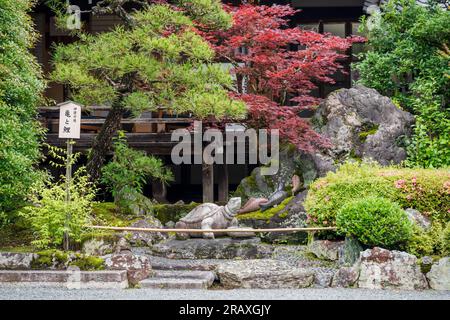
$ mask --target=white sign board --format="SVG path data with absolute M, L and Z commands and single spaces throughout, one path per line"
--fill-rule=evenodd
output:
M 59 138 L 78 139 L 80 138 L 80 133 L 81 111 L 81 106 L 73 102 L 67 102 L 60 105 L 59 131 Z

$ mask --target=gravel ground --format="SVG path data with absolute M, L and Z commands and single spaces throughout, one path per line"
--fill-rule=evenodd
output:
M 120 300 L 238 300 L 450 300 L 450 291 L 434 291 L 430 290 L 422 291 L 402 291 L 380 290 L 352 289 L 331 288 L 325 289 L 316 289 L 312 288 L 304 289 L 295 289 L 263 290 L 251 289 L 229 290 L 169 290 L 147 289 L 135 289 L 115 290 L 111 289 L 97 290 L 92 289 L 88 290 L 71 290 L 59 288 L 53 288 L 19 287 L 12 285 L 0 285 L 0 300 Z

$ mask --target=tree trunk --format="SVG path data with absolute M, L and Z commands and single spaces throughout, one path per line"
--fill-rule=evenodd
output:
M 119 106 L 112 106 L 108 115 L 100 131 L 95 138 L 93 143 L 92 148 L 89 154 L 87 166 L 87 173 L 89 174 L 91 182 L 96 182 L 100 178 L 101 172 L 101 168 L 105 161 L 106 155 L 110 150 L 112 142 L 112 139 L 116 132 L 119 128 L 124 111 L 123 107 Z

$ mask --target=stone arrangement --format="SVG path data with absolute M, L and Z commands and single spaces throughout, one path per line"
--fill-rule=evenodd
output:
M 150 247 L 131 247 L 118 243 L 118 248 L 103 257 L 103 271 L 82 271 L 83 287 L 102 288 L 101 282 L 103 278 L 105 282 L 103 287 L 120 288 L 126 287 L 204 289 L 216 285 L 226 288 L 299 288 L 309 287 L 322 288 L 332 287 L 405 290 L 450 290 L 450 261 L 448 257 L 435 261 L 422 258 L 422 263 L 430 263 L 429 271 L 423 271 L 416 257 L 405 252 L 392 251 L 381 248 L 364 249 L 352 239 L 341 241 L 316 240 L 309 245 L 273 245 L 261 243 L 260 238 L 236 239 L 226 238 L 210 239 L 166 240 Z M 46 285 L 63 286 L 67 281 L 71 269 L 55 269 L 44 272 L 40 270 L 34 270 L 34 261 L 40 257 L 36 254 L 18 253 L 0 253 L 0 282 L 25 283 L 40 285 L 50 279 Z M 91 279 L 91 286 L 86 282 Z
M 410 290 L 450 290 L 450 256 L 435 260 L 431 257 L 422 257 L 421 262 L 413 255 L 400 251 L 363 247 L 356 239 L 347 238 L 343 241 L 318 240 L 308 241 L 305 233 L 290 233 L 272 232 L 256 236 L 249 228 L 270 228 L 307 227 L 307 214 L 302 204 L 306 198 L 308 183 L 334 169 L 347 158 L 372 159 L 383 165 L 400 162 L 405 159 L 405 149 L 397 142 L 403 137 L 408 137 L 414 120 L 411 114 L 399 109 L 387 98 L 364 86 L 356 86 L 350 89 L 342 89 L 332 93 L 321 104 L 312 119 L 316 129 L 334 144 L 330 150 L 308 155 L 289 149 L 280 151 L 280 170 L 275 176 L 262 176 L 260 168 L 255 168 L 250 177 L 243 179 L 236 192 L 236 196 L 223 206 L 212 203 L 199 204 L 176 223 L 177 218 L 164 225 L 181 229 L 242 229 L 240 232 L 213 233 L 207 232 L 191 233 L 177 232 L 176 237 L 160 232 L 125 232 L 109 238 L 93 238 L 84 242 L 79 255 L 67 257 L 66 261 L 60 261 L 53 255 L 43 259 L 38 254 L 0 252 L 0 282 L 48 283 L 58 285 L 68 282 L 71 266 L 81 259 L 88 261 L 90 257 L 98 257 L 101 263 L 95 259 L 97 271 L 82 271 L 81 278 L 85 286 L 90 280 L 94 287 L 103 279 L 106 287 L 121 287 L 205 289 L 215 285 L 225 288 L 325 288 L 329 287 Z M 426 231 L 431 225 L 430 218 L 409 207 L 405 212 L 410 220 Z M 163 224 L 152 215 L 145 215 L 130 226 L 141 228 L 164 228 Z M 43 266 L 42 261 L 46 261 L 48 270 L 33 270 Z

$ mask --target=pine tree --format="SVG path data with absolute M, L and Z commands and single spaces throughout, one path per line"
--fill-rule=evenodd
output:
M 173 3 L 154 3 L 142 0 L 105 0 L 98 3 L 93 9 L 94 14 L 114 13 L 121 17 L 123 23 L 111 31 L 97 35 L 79 34 L 80 40 L 72 44 L 57 46 L 54 57 L 55 69 L 52 75 L 53 80 L 69 85 L 72 95 L 72 99 L 86 105 L 110 105 L 111 109 L 98 135 L 93 143 L 88 162 L 87 168 L 92 180 L 97 180 L 106 155 L 110 148 L 112 139 L 118 128 L 124 112 L 129 109 L 135 114 L 145 111 L 150 111 L 160 107 L 165 107 L 179 113 L 191 113 L 197 118 L 202 119 L 212 115 L 216 118 L 243 118 L 246 113 L 246 105 L 241 101 L 229 98 L 228 89 L 232 88 L 232 80 L 230 75 L 212 63 L 214 52 L 210 46 L 197 32 L 196 26 L 200 24 L 215 29 L 226 28 L 231 25 L 231 17 L 223 10 L 218 0 L 178 0 Z M 131 3 L 138 4 L 138 10 L 127 11 L 124 6 Z

